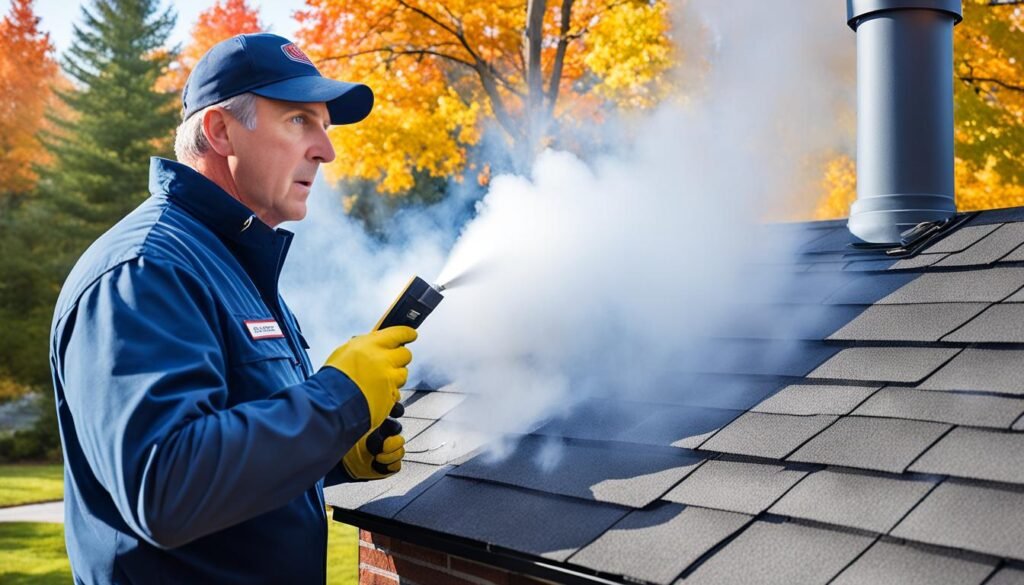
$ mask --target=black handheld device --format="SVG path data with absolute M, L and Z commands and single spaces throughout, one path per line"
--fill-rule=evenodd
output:
M 404 325 L 416 329 L 444 298 L 441 293 L 442 287 L 431 285 L 417 276 L 414 276 L 392 304 L 373 330 L 378 330 L 393 326 Z

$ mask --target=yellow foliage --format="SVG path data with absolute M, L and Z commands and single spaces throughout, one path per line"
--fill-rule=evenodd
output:
M 502 130 L 508 147 L 526 153 L 550 142 L 559 129 L 597 120 L 600 103 L 607 100 L 628 108 L 651 107 L 666 93 L 664 73 L 672 63 L 667 0 L 565 0 L 545 5 L 541 32 L 539 67 L 530 68 L 527 22 L 528 0 L 501 3 L 470 0 L 307 0 L 307 9 L 297 15 L 302 26 L 299 35 L 303 47 L 325 75 L 365 83 L 374 89 L 376 101 L 373 113 L 360 124 L 332 129 L 331 136 L 339 156 L 327 169 L 329 179 L 360 179 L 375 182 L 382 193 L 400 196 L 414 187 L 417 175 L 461 179 L 466 166 L 468 149 L 478 143 L 489 124 Z M 528 117 L 532 114 L 547 134 L 536 135 Z M 562 8 L 570 8 L 568 21 L 562 23 Z
M 980 167 L 969 161 L 957 157 L 955 169 L 957 190 L 956 195 L 957 208 L 961 211 L 968 211 L 998 208 L 1024 206 L 1024 185 L 1005 182 L 996 169 L 998 158 L 990 155 L 986 160 L 984 165 Z
M 848 216 L 850 206 L 856 198 L 856 169 L 854 161 L 848 155 L 842 154 L 831 159 L 826 163 L 824 175 L 821 184 L 824 195 L 819 201 L 813 215 L 814 219 L 819 220 L 839 218 Z
M 639 108 L 650 108 L 666 98 L 671 86 L 661 78 L 661 74 L 671 67 L 674 58 L 673 46 L 670 40 L 667 4 L 630 2 L 620 4 L 605 13 L 592 28 L 586 39 L 584 65 L 601 79 L 593 88 L 597 93 L 620 106 Z

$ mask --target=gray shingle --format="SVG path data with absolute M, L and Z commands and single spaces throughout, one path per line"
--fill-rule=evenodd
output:
M 1018 247 L 1002 258 L 1000 261 L 1005 262 L 1017 262 L 1024 261 L 1024 245 Z
M 407 442 L 411 440 L 420 434 L 437 421 L 430 419 L 423 419 L 407 417 L 403 417 L 398 420 L 402 426 L 402 436 L 404 436 Z
M 838 379 L 863 381 L 900 382 L 912 383 L 922 380 L 961 350 L 952 348 L 856 347 L 842 350 L 807 376 L 811 378 Z
M 887 387 L 874 394 L 854 411 L 854 415 L 913 419 L 976 426 L 1008 428 L 1024 410 L 1024 400 L 1019 399 L 968 393 L 937 392 L 908 388 Z
M 964 251 L 951 255 L 934 265 L 938 267 L 982 265 L 995 262 L 1008 254 L 1024 242 L 1024 224 L 1017 223 L 1003 225 Z
M 829 468 L 810 474 L 782 497 L 771 509 L 772 513 L 882 533 L 888 532 L 934 486 L 934 482 L 899 478 L 868 472 L 856 472 Z
M 855 276 L 839 272 L 817 272 L 796 274 L 779 282 L 779 268 L 770 266 L 760 277 L 761 281 L 776 284 L 764 290 L 752 292 L 752 297 L 759 302 L 769 303 L 819 304 L 832 295 L 838 289 L 845 287 Z M 758 275 L 756 271 L 751 277 L 751 282 L 758 282 Z
M 863 307 L 832 305 L 774 305 L 768 306 L 759 304 L 737 306 L 732 309 L 729 318 L 714 330 L 714 334 L 721 337 L 760 339 L 810 340 L 820 340 L 827 337 L 861 313 Z
M 561 561 L 605 532 L 628 512 L 627 508 L 508 487 L 447 476 L 425 491 L 395 517 L 398 521 L 482 542 Z
M 694 570 L 682 583 L 689 585 L 704 583 L 723 585 L 733 584 L 746 585 L 756 581 L 759 585 L 824 584 L 837 574 L 874 541 L 870 537 L 810 527 L 790 522 L 780 524 L 758 521 L 751 524 L 736 538 Z
M 392 517 L 417 495 L 444 476 L 452 467 L 441 467 L 404 461 L 400 472 L 387 478 L 373 481 L 344 483 L 323 488 L 326 504 L 338 508 L 363 511 L 386 517 Z
M 728 425 L 700 446 L 700 450 L 707 450 L 775 459 L 781 459 L 798 447 L 801 443 L 814 436 L 834 421 L 836 417 L 827 415 L 805 416 L 796 416 L 747 412 Z
M 966 390 L 996 392 L 1020 395 L 1024 393 L 1024 351 L 1018 350 L 984 349 L 968 348 L 958 355 L 918 387 L 923 389 L 936 390 Z
M 980 584 L 995 568 L 995 564 L 948 553 L 930 552 L 918 547 L 878 541 L 833 581 L 833 585 L 865 585 L 881 583 L 897 583 L 901 585 L 963 585 Z
M 768 508 L 791 487 L 807 474 L 804 470 L 788 469 L 784 466 L 722 459 L 708 461 L 662 497 L 665 500 L 685 504 L 756 515 Z
M 441 465 L 454 462 L 460 458 L 483 446 L 498 437 L 469 429 L 458 424 L 445 420 L 441 420 L 430 426 L 406 444 L 406 453 L 405 460 L 435 465 Z
M 995 267 L 985 269 L 954 272 L 942 272 L 921 274 L 902 287 L 879 300 L 878 304 L 939 303 L 968 302 L 998 302 L 1024 286 L 1024 267 Z
M 1006 298 L 1003 302 L 1008 303 L 1020 303 L 1024 302 L 1024 289 L 1018 291 Z M 1021 247 L 1024 248 L 1024 246 Z
M 669 584 L 691 564 L 710 549 L 745 525 L 751 518 L 746 515 L 666 503 L 649 510 L 638 510 L 631 512 L 610 530 L 569 558 L 567 562 L 602 572 L 626 576 L 654 583 Z
M 859 276 L 846 286 L 838 290 L 824 301 L 833 304 L 871 305 L 886 297 L 920 276 L 916 274 L 897 273 L 895 274 L 883 274 L 864 276 Z
M 847 414 L 879 388 L 879 386 L 847 386 L 825 385 L 796 384 L 788 386 L 763 401 L 750 410 L 757 412 L 798 415 L 830 414 L 835 415 Z
M 998 304 L 992 306 L 961 328 L 944 337 L 942 341 L 974 343 L 1024 343 L 1024 304 Z
M 922 250 L 922 253 L 928 254 L 943 253 L 954 253 L 963 251 L 999 227 L 999 224 L 989 224 L 987 225 L 972 225 L 960 228 Z
M 988 430 L 959 427 L 954 429 L 922 455 L 911 467 L 911 471 L 940 474 L 1013 483 L 1024 483 L 1024 433 L 992 431 Z
M 728 410 L 689 406 L 659 405 L 654 415 L 642 421 L 633 427 L 608 437 L 611 440 L 695 449 L 711 435 L 742 414 L 740 410 Z
M 427 419 L 439 419 L 465 399 L 465 395 L 456 393 L 431 391 L 429 392 L 417 392 L 403 402 L 406 416 Z
M 818 365 L 833 355 L 838 349 L 821 343 L 809 343 L 793 341 L 759 340 L 736 340 L 719 339 L 708 341 L 704 346 L 704 350 L 688 356 L 682 356 L 680 361 L 684 371 L 713 374 L 736 374 L 802 377 Z
M 896 262 L 896 260 L 866 260 L 842 263 L 814 264 L 809 269 L 819 268 L 820 269 L 843 270 L 847 273 L 868 273 L 875 270 L 886 270 Z M 824 268 L 827 264 L 828 268 Z
M 691 375 L 684 374 L 675 376 L 668 375 L 663 383 L 653 384 L 650 388 L 639 389 L 630 397 L 640 400 L 647 399 L 653 402 L 666 402 L 691 407 L 701 407 L 728 410 L 746 410 L 780 389 L 785 384 L 784 379 L 759 376 Z
M 599 445 L 532 436 L 524 438 L 504 460 L 495 461 L 492 456 L 478 455 L 463 463 L 452 475 L 513 485 L 540 491 L 639 508 L 656 500 L 704 461 L 702 456 L 687 450 L 638 448 L 619 444 Z
M 892 532 L 893 536 L 944 546 L 958 548 L 1020 560 L 1024 558 L 1024 492 L 974 485 L 958 480 L 947 480 L 932 491 Z
M 800 448 L 788 460 L 877 470 L 900 473 L 923 451 L 949 429 L 951 425 L 929 422 L 849 416 L 842 418 Z
M 487 394 L 466 395 L 466 399 L 450 411 L 440 420 L 445 423 L 456 425 L 470 431 L 474 431 L 490 436 L 501 433 L 513 435 L 518 435 L 531 433 L 548 421 L 540 416 L 533 417 L 507 416 L 495 415 L 496 409 L 505 408 L 515 405 L 515 399 L 504 397 L 500 402 L 504 401 L 504 405 L 500 406 L 496 404 L 495 397 Z
M 1004 567 L 996 573 L 985 585 L 1024 585 L 1024 570 L 1011 567 Z
M 853 250 L 848 244 L 859 241 L 846 227 L 839 227 L 831 230 L 821 237 L 817 238 L 798 249 L 797 253 L 802 254 L 810 254 L 830 252 L 845 252 Z
M 535 433 L 562 437 L 595 440 L 608 440 L 635 427 L 644 420 L 649 418 L 659 406 L 643 403 L 599 398 L 601 399 L 591 399 L 573 407 L 565 417 L 557 418 L 539 428 Z
M 937 304 L 875 305 L 869 307 L 853 320 L 827 338 L 833 340 L 866 340 L 936 341 L 968 321 L 987 307 L 985 303 L 942 303 Z
M 923 254 L 917 256 L 901 259 L 897 261 L 888 268 L 888 270 L 909 270 L 918 269 L 938 264 L 950 256 L 945 254 Z

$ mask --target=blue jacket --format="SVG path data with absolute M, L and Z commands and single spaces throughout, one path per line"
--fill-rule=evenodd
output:
M 342 480 L 341 456 L 370 428 L 367 402 L 353 382 L 340 371 L 325 367 L 314 375 L 297 322 L 278 292 L 278 278 L 293 234 L 270 228 L 215 184 L 185 165 L 154 157 L 149 178 L 152 196 L 95 242 L 78 261 L 61 290 L 52 327 L 51 361 L 65 462 L 66 544 L 77 583 L 324 583 L 327 528 L 322 486 Z

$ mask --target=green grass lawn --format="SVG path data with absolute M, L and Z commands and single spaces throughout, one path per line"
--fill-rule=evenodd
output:
M 61 464 L 17 464 L 15 465 L 0 465 L 0 507 L 26 504 L 39 502 L 59 500 L 63 499 L 63 468 Z
M 0 583 L 7 585 L 42 585 L 70 583 L 72 579 L 65 548 L 63 524 L 43 523 L 0 523 Z
M 0 523 L 0 585 L 30 585 L 64 584 L 71 581 L 70 569 L 66 554 L 62 524 L 30 523 Z M 0 507 L 63 499 L 63 475 L 61 464 L 49 465 L 0 465 Z M 353 527 L 329 520 L 328 547 L 328 585 L 355 585 L 358 581 L 358 532 Z
M 0 585 L 36 585 L 65 584 L 71 582 L 70 567 L 66 555 L 63 524 L 25 523 L 0 523 Z M 354 585 L 358 582 L 357 529 L 331 520 L 329 524 L 328 563 L 328 585 Z

